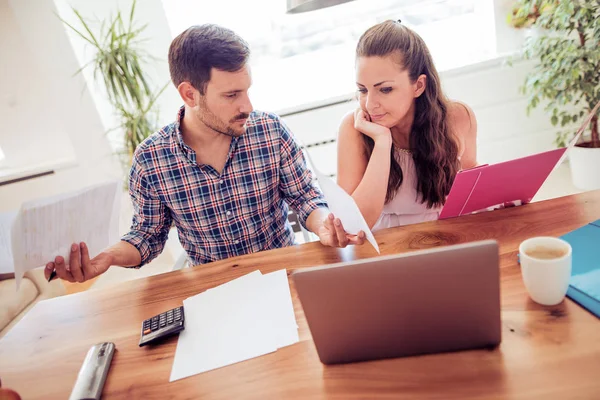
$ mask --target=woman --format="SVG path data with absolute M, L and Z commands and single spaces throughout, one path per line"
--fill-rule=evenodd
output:
M 447 100 L 442 91 L 439 77 L 425 43 L 415 32 L 397 22 L 387 21 L 371 27 L 360 38 L 356 52 L 356 73 L 360 108 L 344 117 L 339 128 L 338 147 L 338 184 L 353 197 L 369 226 L 374 230 L 437 219 L 457 172 L 476 165 L 476 121 L 472 110 L 464 104 Z

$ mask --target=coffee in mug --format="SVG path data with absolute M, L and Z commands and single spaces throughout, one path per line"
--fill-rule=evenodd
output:
M 560 258 L 564 257 L 568 252 L 567 248 L 561 247 L 537 246 L 525 250 L 525 254 L 533 258 L 543 260 L 548 260 Z

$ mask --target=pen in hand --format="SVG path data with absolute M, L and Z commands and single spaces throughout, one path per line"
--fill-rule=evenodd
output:
M 48 279 L 48 282 L 52 281 L 53 279 L 57 277 L 56 270 L 53 270 L 50 275 Z

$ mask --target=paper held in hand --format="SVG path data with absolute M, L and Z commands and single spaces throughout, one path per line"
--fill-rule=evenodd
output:
M 29 270 L 44 266 L 58 256 L 64 256 L 66 264 L 69 262 L 70 246 L 74 243 L 85 242 L 89 250 L 90 257 L 94 257 L 105 248 L 118 240 L 118 229 L 120 202 L 118 180 L 87 188 L 77 191 L 23 203 L 12 223 L 10 239 L 17 290 L 24 273 Z
M 380 252 L 377 242 L 375 238 L 353 198 L 330 178 L 319 171 L 308 152 L 305 152 L 309 161 L 313 167 L 318 182 L 327 202 L 329 208 L 336 218 L 340 219 L 346 232 L 357 235 L 360 230 L 364 231 L 366 238 L 378 253 Z

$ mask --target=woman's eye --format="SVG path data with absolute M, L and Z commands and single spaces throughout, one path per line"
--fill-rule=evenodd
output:
M 385 94 L 389 93 L 393 90 L 392 89 L 391 87 L 388 87 L 380 89 L 381 92 Z
M 357 89 L 358 92 L 363 94 L 368 92 L 367 91 L 367 90 L 363 88 L 361 88 Z

